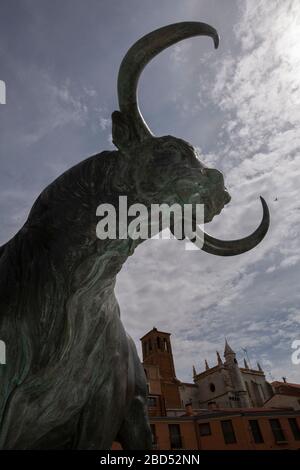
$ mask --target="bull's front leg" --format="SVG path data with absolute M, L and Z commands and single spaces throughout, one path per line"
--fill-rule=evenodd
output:
M 128 450 L 148 450 L 152 449 L 152 439 L 151 430 L 148 419 L 146 398 L 137 396 L 133 399 L 129 411 L 120 429 L 116 440 L 121 444 L 123 449 Z
M 116 439 L 122 445 L 123 449 L 132 450 L 147 450 L 152 449 L 152 435 L 148 417 L 147 399 L 148 395 L 145 373 L 137 353 L 135 345 L 131 338 L 128 336 L 128 342 L 130 353 L 129 357 L 130 357 L 128 373 L 128 385 L 130 389 L 133 384 L 134 395 L 129 404 L 129 407 Z

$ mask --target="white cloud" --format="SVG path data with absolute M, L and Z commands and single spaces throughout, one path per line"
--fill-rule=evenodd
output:
M 216 361 L 215 349 L 222 351 L 225 334 L 241 358 L 241 347 L 247 347 L 252 361 L 261 360 L 277 378 L 286 375 L 296 381 L 300 369 L 290 363 L 290 344 L 299 332 L 299 216 L 300 212 L 299 193 L 300 114 L 299 99 L 299 2 L 290 0 L 217 2 L 169 0 L 159 11 L 150 7 L 146 15 L 143 2 L 137 2 L 134 17 L 130 16 L 130 6 L 124 8 L 121 22 L 110 12 L 101 15 L 73 5 L 69 15 L 82 15 L 82 24 L 89 24 L 77 54 L 73 43 L 80 35 L 79 22 L 69 21 L 67 26 L 59 14 L 54 29 L 69 40 L 59 45 L 55 35 L 50 43 L 46 32 L 35 29 L 37 24 L 22 25 L 18 32 L 17 48 L 12 46 L 15 38 L 11 36 L 11 53 L 5 57 L 12 77 L 18 77 L 19 94 L 13 117 L 9 120 L 10 103 L 6 106 L 4 123 L 10 138 L 1 130 L 2 177 L 7 169 L 13 175 L 0 181 L 2 192 L 9 185 L 19 192 L 17 198 L 3 192 L 1 211 L 3 221 L 1 235 L 4 240 L 8 232 L 15 233 L 38 192 L 63 170 L 93 152 L 112 148 L 108 116 L 116 107 L 116 77 L 123 46 L 144 33 L 164 23 L 194 18 L 209 22 L 220 30 L 221 46 L 216 52 L 210 39 L 201 38 L 182 43 L 154 61 L 141 81 L 141 100 L 160 136 L 166 129 L 180 137 L 185 136 L 199 148 L 204 162 L 223 171 L 233 201 L 206 229 L 217 237 L 230 238 L 242 237 L 255 229 L 261 217 L 260 194 L 264 195 L 271 209 L 271 228 L 263 242 L 253 251 L 234 258 L 217 258 L 202 252 L 186 252 L 183 243 L 175 241 L 146 241 L 127 262 L 118 277 L 117 291 L 126 328 L 136 341 L 153 326 L 172 332 L 173 348 L 179 378 L 190 380 L 192 363 L 199 368 L 206 356 L 212 366 Z M 24 54 L 15 68 L 12 63 L 14 55 L 20 54 L 20 37 L 24 39 Z M 42 6 L 34 9 L 46 27 L 49 23 Z M 36 49 L 31 34 L 42 39 Z M 40 54 L 45 49 L 43 64 L 47 66 L 41 70 Z M 26 37 L 22 30 L 30 32 L 29 44 L 25 44 Z M 84 48 L 85 40 L 96 47 Z M 68 57 L 67 65 L 61 61 Z
M 88 112 L 87 99 L 90 95 L 90 90 L 89 92 L 81 90 L 82 94 L 76 96 L 72 90 L 72 84 L 69 79 L 59 84 L 55 82 L 49 74 L 42 70 L 34 69 L 28 69 L 25 76 L 27 80 L 34 80 L 32 86 L 28 85 L 27 91 L 30 96 L 32 108 L 35 108 L 35 126 L 27 126 L 18 137 L 23 140 L 25 145 L 31 145 L 36 143 L 57 129 L 70 124 L 74 124 L 80 126 L 86 125 L 88 118 Z M 46 114 L 41 108 L 42 104 L 47 110 Z
M 144 245 L 128 264 L 128 269 L 120 275 L 119 288 L 123 317 L 130 332 L 140 331 L 156 326 L 173 332 L 174 349 L 180 377 L 187 379 L 192 365 L 205 356 L 215 362 L 214 351 L 222 346 L 222 336 L 228 335 L 234 348 L 249 347 L 258 361 L 262 355 L 264 365 L 274 364 L 274 375 L 280 377 L 285 374 L 295 379 L 296 371 L 290 360 L 290 347 L 298 317 L 293 312 L 287 316 L 286 308 L 298 301 L 298 273 L 290 270 L 298 266 L 300 213 L 299 209 L 300 147 L 299 131 L 300 119 L 299 94 L 300 65 L 298 51 L 300 24 L 300 4 L 292 1 L 269 2 L 254 0 L 240 3 L 240 21 L 235 26 L 235 39 L 230 52 L 224 54 L 220 64 L 220 55 L 209 62 L 204 76 L 211 79 L 203 80 L 203 71 L 201 67 L 201 87 L 198 99 L 211 100 L 224 117 L 218 138 L 220 145 L 211 143 L 211 157 L 203 155 L 203 160 L 218 167 L 217 161 L 222 162 L 225 173 L 225 182 L 232 196 L 232 202 L 207 229 L 219 237 L 234 238 L 248 234 L 259 223 L 260 211 L 257 200 L 260 194 L 266 198 L 271 210 L 271 228 L 265 239 L 257 249 L 233 259 L 218 259 L 202 253 L 188 254 L 176 243 L 163 248 L 159 245 Z M 151 320 L 146 319 L 142 329 L 140 323 L 144 312 L 151 312 Z M 197 58 L 187 51 L 188 63 L 197 63 Z M 174 61 L 183 52 L 178 47 L 173 54 Z M 139 286 L 139 293 L 134 286 L 136 281 Z
M 100 126 L 102 130 L 104 130 L 108 129 L 111 125 L 111 119 L 106 118 L 102 117 L 100 117 Z

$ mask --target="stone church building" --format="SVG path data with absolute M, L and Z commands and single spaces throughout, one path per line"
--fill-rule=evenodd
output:
M 242 368 L 238 363 L 235 352 L 226 341 L 223 357 L 217 352 L 215 365 L 211 368 L 205 360 L 205 371 L 197 372 L 193 366 L 193 382 L 187 383 L 181 381 L 176 377 L 170 334 L 153 328 L 141 338 L 143 362 L 148 388 L 148 412 L 152 435 L 153 449 L 162 450 L 188 449 L 193 450 L 251 450 L 300 449 L 300 384 L 288 383 L 284 377 L 284 382 L 267 382 L 264 372 L 258 363 L 255 369 L 245 359 Z M 120 445 L 114 442 L 113 449 L 120 449 Z
M 176 414 L 176 410 L 185 408 L 189 404 L 194 410 L 201 409 L 224 408 L 250 408 L 263 407 L 264 403 L 272 397 L 274 393 L 271 385 L 266 379 L 264 372 L 258 362 L 256 369 L 251 369 L 245 359 L 242 368 L 238 363 L 235 353 L 226 340 L 223 360 L 217 351 L 217 363 L 211 368 L 205 360 L 205 370 L 198 373 L 193 366 L 193 383 L 181 382 L 176 376 L 170 338 L 170 333 L 159 331 L 155 327 L 141 338 L 143 358 L 143 364 L 148 383 L 149 395 L 149 414 L 155 416 Z

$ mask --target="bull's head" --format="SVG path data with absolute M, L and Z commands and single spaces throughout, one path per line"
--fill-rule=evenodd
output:
M 112 116 L 113 124 L 113 141 L 128 162 L 134 175 L 136 198 L 142 203 L 155 203 L 204 204 L 205 210 L 205 222 L 211 221 L 215 215 L 220 213 L 224 206 L 230 201 L 230 197 L 224 185 L 223 175 L 217 170 L 208 168 L 198 159 L 194 147 L 183 140 L 170 136 L 154 137 L 144 120 L 138 107 L 137 94 L 138 81 L 142 71 L 149 61 L 164 49 L 183 39 L 201 35 L 211 36 L 217 49 L 219 42 L 217 31 L 207 24 L 196 22 L 183 22 L 161 28 L 143 37 L 132 46 L 124 58 L 120 68 L 118 80 L 118 92 L 120 111 L 115 111 Z M 231 241 L 223 241 L 201 233 L 204 238 L 203 250 L 216 255 L 229 256 L 240 254 L 253 248 L 264 238 L 269 226 L 269 212 L 265 200 L 261 197 L 263 209 L 263 217 L 259 226 L 252 234 L 245 238 Z M 201 229 L 197 226 L 198 236 Z

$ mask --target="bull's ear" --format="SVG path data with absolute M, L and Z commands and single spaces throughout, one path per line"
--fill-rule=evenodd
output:
M 133 131 L 130 124 L 129 120 L 119 111 L 114 111 L 112 114 L 112 140 L 115 146 L 122 152 L 127 153 L 130 148 L 134 143 Z

